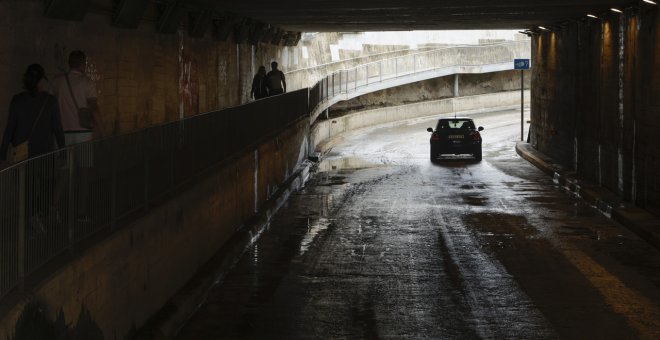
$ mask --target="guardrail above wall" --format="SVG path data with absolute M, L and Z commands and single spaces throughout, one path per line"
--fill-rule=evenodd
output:
M 447 72 L 436 72 L 440 70 L 463 70 L 470 73 L 489 72 L 513 69 L 513 60 L 517 58 L 529 58 L 530 52 L 530 40 L 519 41 L 486 45 L 473 45 L 449 47 L 435 50 L 372 62 L 349 69 L 337 71 L 323 78 L 310 89 L 310 110 L 313 123 L 320 113 L 339 100 L 345 100 L 349 98 L 348 94 L 361 95 L 372 91 L 376 91 L 386 87 L 423 80 L 422 74 L 428 74 L 427 79 L 451 73 Z M 392 83 L 387 86 L 374 86 L 374 84 Z
M 0 172 L 0 298 L 23 284 L 26 278 L 57 256 L 68 251 L 73 251 L 82 241 L 102 231 L 120 227 L 133 215 L 143 213 L 160 200 L 204 171 L 274 135 L 299 119 L 308 115 L 308 88 L 293 92 L 256 101 L 249 104 L 209 113 L 123 135 L 75 145 L 12 165 Z

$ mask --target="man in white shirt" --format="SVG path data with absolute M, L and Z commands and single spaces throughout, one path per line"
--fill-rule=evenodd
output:
M 94 138 L 100 138 L 103 134 L 103 129 L 98 106 L 96 85 L 94 81 L 85 74 L 86 58 L 85 54 L 81 51 L 76 50 L 70 53 L 68 62 L 70 71 L 54 79 L 52 84 L 53 88 L 53 93 L 57 98 L 60 106 L 61 118 L 67 146 L 92 140 Z M 89 108 L 93 113 L 93 127 L 85 127 L 81 126 L 79 118 L 79 108 Z
M 70 53 L 68 62 L 70 71 L 55 78 L 52 84 L 53 95 L 57 97 L 59 105 L 62 125 L 67 146 L 75 146 L 73 155 L 75 159 L 76 179 L 78 183 L 78 204 L 76 204 L 76 222 L 81 223 L 91 223 L 88 198 L 89 198 L 89 187 L 94 175 L 94 144 L 89 141 L 103 137 L 103 128 L 97 100 L 97 90 L 95 82 L 85 74 L 86 62 L 86 55 L 81 51 L 76 50 Z M 80 108 L 88 108 L 92 111 L 91 121 L 80 118 Z M 86 126 L 82 126 L 86 123 L 90 124 Z

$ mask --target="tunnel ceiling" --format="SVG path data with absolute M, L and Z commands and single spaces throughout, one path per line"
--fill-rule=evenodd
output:
M 539 25 L 548 26 L 559 25 L 574 20 L 585 20 L 588 13 L 599 15 L 618 15 L 610 11 L 611 6 L 624 10 L 631 8 L 657 8 L 640 0 L 438 0 L 223 0 L 50 0 L 43 2 L 44 14 L 47 18 L 77 21 L 83 21 L 87 12 L 110 13 L 112 25 L 123 29 L 135 29 L 143 22 L 154 23 L 158 32 L 164 34 L 174 34 L 184 28 L 192 38 L 200 38 L 209 34 L 222 41 L 232 40 L 237 43 L 247 42 L 254 45 L 261 43 L 295 45 L 301 40 L 301 32 L 332 32 L 422 30 L 473 29 L 531 29 Z
M 291 31 L 314 32 L 333 31 L 441 30 L 446 29 L 497 29 L 530 28 L 539 25 L 548 25 L 572 19 L 584 18 L 587 13 L 605 13 L 611 7 L 620 7 L 640 4 L 642 1 L 591 0 L 406 0 L 272 0 L 196 0 L 219 11 L 227 11 Z

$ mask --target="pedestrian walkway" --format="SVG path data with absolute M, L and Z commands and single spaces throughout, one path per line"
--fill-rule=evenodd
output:
M 528 142 L 517 142 L 515 151 L 522 157 L 544 172 L 553 177 L 556 182 L 571 192 L 582 198 L 598 209 L 607 216 L 620 223 L 660 250 L 660 218 L 628 202 L 624 202 L 621 197 L 597 185 L 578 179 L 574 172 L 567 170 L 552 159 L 534 148 Z

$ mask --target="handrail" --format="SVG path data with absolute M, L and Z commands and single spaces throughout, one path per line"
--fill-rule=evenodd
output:
M 466 48 L 487 48 L 507 46 L 529 46 L 531 40 L 524 40 L 512 41 L 472 45 L 457 45 L 447 46 L 430 50 L 413 53 L 409 53 L 402 56 L 381 59 L 367 63 L 361 64 L 355 67 L 363 66 L 369 64 L 379 63 L 384 61 L 403 58 L 409 58 L 416 55 L 422 55 L 432 53 L 441 53 L 446 52 L 451 55 L 453 49 Z M 393 51 L 380 54 L 347 59 L 336 62 L 323 64 L 306 68 L 291 71 L 284 74 L 289 78 L 302 78 L 301 74 L 303 75 L 312 73 L 324 77 L 336 72 L 346 70 L 346 68 L 340 68 L 333 70 L 335 66 L 349 64 L 359 59 L 373 58 L 375 56 L 386 54 L 395 54 L 411 50 L 400 50 L 398 51 Z M 288 81 L 293 87 L 296 83 L 301 88 L 307 87 L 304 81 L 298 80 L 300 81 Z
M 153 205 L 201 173 L 234 155 L 283 130 L 291 123 L 308 115 L 308 88 L 215 112 L 208 113 L 122 135 L 74 145 L 18 163 L 0 171 L 0 299 L 15 288 L 23 286 L 24 280 L 60 254 L 73 251 L 84 240 L 101 231 L 121 227 L 127 217 L 150 210 Z
M 291 75 L 295 73 L 300 72 L 307 71 L 315 69 L 326 68 L 330 66 L 340 64 L 358 61 L 362 59 L 369 59 L 380 56 L 400 53 L 414 51 L 407 48 L 408 49 L 394 50 L 385 52 L 377 53 L 356 57 L 345 59 L 338 61 L 334 61 L 317 65 L 293 70 L 285 72 L 284 71 L 285 75 Z

